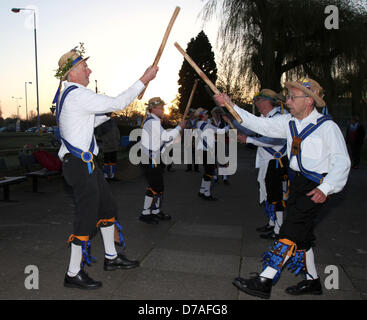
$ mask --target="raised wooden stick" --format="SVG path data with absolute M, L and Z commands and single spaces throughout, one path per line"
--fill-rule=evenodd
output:
M 197 87 L 198 81 L 198 79 L 196 79 L 193 86 L 188 102 L 186 108 L 184 112 L 183 119 L 184 121 L 187 115 L 192 102 L 194 93 Z
M 205 74 L 197 65 L 191 58 L 181 47 L 177 42 L 173 43 L 178 50 L 184 57 L 191 66 L 199 75 L 202 79 L 209 87 L 215 94 L 220 94 L 220 92 L 211 81 Z M 241 118 L 233 108 L 227 103 L 224 104 L 227 109 L 232 115 L 239 123 L 243 123 Z
M 164 35 L 163 39 L 160 46 L 155 58 L 154 63 L 153 61 L 153 66 L 157 66 L 162 54 L 164 49 L 170 33 L 177 16 L 180 10 L 180 7 L 177 6 L 174 11 Z M 149 83 L 148 82 L 143 91 L 142 91 L 138 97 L 139 100 L 142 99 L 142 98 Z

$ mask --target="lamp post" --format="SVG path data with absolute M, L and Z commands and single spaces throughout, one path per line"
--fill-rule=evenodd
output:
M 19 13 L 19 12 L 24 10 L 33 11 L 34 17 L 34 32 L 35 52 L 35 57 L 36 77 L 36 88 L 37 106 L 37 122 L 38 134 L 40 134 L 40 127 L 39 108 L 39 97 L 38 78 L 38 68 L 37 49 L 37 42 L 36 23 L 36 10 L 31 8 L 13 8 L 10 10 L 14 13 Z
M 32 84 L 32 82 L 25 82 L 25 95 L 26 111 L 26 119 L 28 122 L 28 116 L 27 101 L 27 84 Z
M 23 98 L 21 97 L 16 97 L 12 96 L 12 100 L 13 98 L 16 102 L 17 116 L 18 119 L 19 117 L 19 107 L 20 107 L 18 99 L 19 100 Z

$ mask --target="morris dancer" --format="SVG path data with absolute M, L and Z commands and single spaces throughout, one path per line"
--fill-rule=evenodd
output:
M 199 166 L 195 161 L 195 149 L 196 151 L 195 144 L 195 139 L 194 135 L 193 135 L 190 141 L 184 141 L 185 145 L 185 149 L 187 147 L 191 148 L 192 153 L 191 154 L 191 163 L 187 164 L 187 168 L 184 172 L 188 172 L 192 171 L 192 165 L 194 165 L 194 170 L 195 172 L 199 172 Z M 194 131 L 193 132 L 194 134 L 197 125 L 197 120 L 195 116 L 195 109 L 190 108 L 188 114 L 188 119 L 186 120 L 186 124 L 185 129 L 189 129 Z
M 164 107 L 165 103 L 160 97 L 154 97 L 149 100 L 147 106 L 147 110 L 149 113 L 147 116 L 143 126 L 142 143 L 142 155 L 144 154 L 150 162 L 148 163 L 143 163 L 141 166 L 146 179 L 148 183 L 148 186 L 145 194 L 144 205 L 142 212 L 139 218 L 141 221 L 150 224 L 158 224 L 160 220 L 170 220 L 171 216 L 162 212 L 161 210 L 163 198 L 164 184 L 163 175 L 164 169 L 164 165 L 161 160 L 161 155 L 166 149 L 181 132 L 185 125 L 185 121 L 181 121 L 177 127 L 171 131 L 164 130 L 161 124 L 164 114 Z
M 229 131 L 229 125 L 221 129 L 218 128 L 209 123 L 208 110 L 202 108 L 198 108 L 194 115 L 198 118 L 197 129 L 197 135 L 198 139 L 197 146 L 197 150 L 202 150 L 203 156 L 204 175 L 203 176 L 198 196 L 206 200 L 213 201 L 217 199 L 212 196 L 212 189 L 214 184 L 213 177 L 215 173 L 215 166 L 216 168 L 215 159 L 215 140 L 214 133 L 223 134 Z M 214 161 L 210 161 L 211 158 Z
M 140 262 L 128 260 L 123 254 L 116 252 L 114 240 L 114 229 L 116 225 L 121 232 L 121 227 L 118 221 L 118 209 L 109 186 L 104 177 L 94 158 L 98 153 L 98 148 L 94 135 L 94 127 L 110 119 L 103 114 L 126 108 L 138 95 L 144 88 L 147 83 L 155 78 L 158 68 L 154 67 L 148 68 L 142 77 L 129 88 L 115 98 L 98 94 L 91 90 L 87 89 L 91 72 L 86 62 L 88 58 L 83 57 L 84 49 L 81 44 L 80 49 L 73 49 L 62 56 L 58 62 L 59 68 L 56 75 L 60 80 L 60 85 L 54 100 L 57 104 L 57 120 L 62 144 L 59 153 L 59 157 L 63 162 L 63 172 L 66 182 L 72 187 L 76 206 L 76 212 L 74 220 L 73 233 L 69 238 L 71 245 L 71 254 L 69 266 L 64 281 L 64 286 L 83 289 L 96 289 L 101 287 L 102 283 L 89 277 L 83 268 L 85 263 L 89 265 L 93 260 L 90 254 L 90 240 L 97 227 L 100 227 L 105 251 L 104 270 L 127 269 L 137 267 Z M 60 94 L 62 81 L 66 81 L 64 89 Z
M 228 102 L 242 118 L 242 125 L 265 136 L 287 139 L 287 151 L 294 177 L 290 185 L 290 189 L 286 212 L 286 217 L 280 230 L 279 241 L 275 241 L 269 251 L 264 254 L 263 267 L 261 274 L 251 279 L 236 278 L 233 283 L 237 287 L 246 293 L 264 298 L 270 298 L 272 286 L 279 278 L 283 267 L 288 261 L 288 267 L 297 274 L 301 272 L 305 276 L 305 280 L 286 289 L 287 293 L 292 295 L 313 294 L 322 294 L 321 283 L 315 265 L 312 244 L 315 239 L 314 232 L 314 220 L 323 207 L 327 197 L 342 190 L 346 183 L 351 164 L 343 136 L 338 126 L 330 117 L 322 115 L 315 108 L 325 106 L 322 88 L 315 80 L 304 78 L 296 81 L 284 83 L 289 91 L 286 102 L 290 110 L 290 114 L 274 119 L 268 119 L 257 117 L 233 104 L 229 97 L 223 93 L 215 95 L 217 102 L 221 105 Z
M 267 225 L 255 229 L 259 232 L 265 232 L 259 236 L 265 239 L 271 239 L 275 240 L 279 235 L 279 231 L 283 221 L 283 212 L 285 207 L 285 203 L 283 197 L 283 183 L 288 172 L 288 159 L 286 155 L 286 139 L 264 137 L 248 136 L 255 133 L 243 127 L 237 121 L 233 121 L 234 126 L 241 132 L 245 133 L 238 136 L 239 140 L 244 143 L 250 143 L 257 146 L 256 162 L 255 167 L 259 169 L 257 181 L 259 182 L 259 203 L 265 205 L 265 212 L 269 220 Z M 283 99 L 279 94 L 269 89 L 263 89 L 254 96 L 253 102 L 260 113 L 262 118 L 277 118 L 282 116 L 282 112 L 289 112 L 283 111 L 280 105 Z M 229 120 L 226 116 L 224 120 Z
M 225 121 L 224 121 L 223 117 L 225 113 L 221 107 L 216 107 L 212 109 L 211 114 L 212 115 L 211 122 L 212 125 L 220 129 L 222 129 L 226 127 L 227 126 Z M 225 171 L 226 165 L 220 164 L 216 164 L 214 179 L 215 182 L 219 181 L 218 180 L 218 167 Z M 229 182 L 228 175 L 223 174 L 225 175 L 222 175 L 223 179 L 223 183 L 226 185 L 229 185 Z M 226 146 L 226 153 L 228 149 L 228 138 L 226 135 L 225 140 Z M 217 145 L 217 138 L 216 140 L 216 147 Z

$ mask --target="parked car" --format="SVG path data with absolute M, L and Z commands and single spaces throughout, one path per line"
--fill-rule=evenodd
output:
M 24 131 L 28 133 L 33 133 L 37 131 L 37 127 L 32 127 L 27 129 Z

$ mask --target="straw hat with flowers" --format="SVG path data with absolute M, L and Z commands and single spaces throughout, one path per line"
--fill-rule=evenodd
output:
M 67 76 L 70 71 L 76 67 L 83 61 L 85 61 L 89 59 L 89 57 L 85 58 L 83 56 L 85 52 L 84 45 L 85 44 L 81 43 L 78 46 L 61 56 L 58 63 L 59 68 L 56 71 L 55 77 L 59 79 L 62 81 L 66 80 Z
M 325 107 L 326 105 L 325 101 L 323 99 L 324 95 L 323 93 L 323 89 L 319 84 L 319 83 L 312 79 L 308 78 L 302 78 L 296 81 L 285 82 L 285 84 L 284 84 L 288 89 L 292 88 L 296 88 L 302 91 L 308 96 L 314 99 L 315 103 L 317 107 Z

